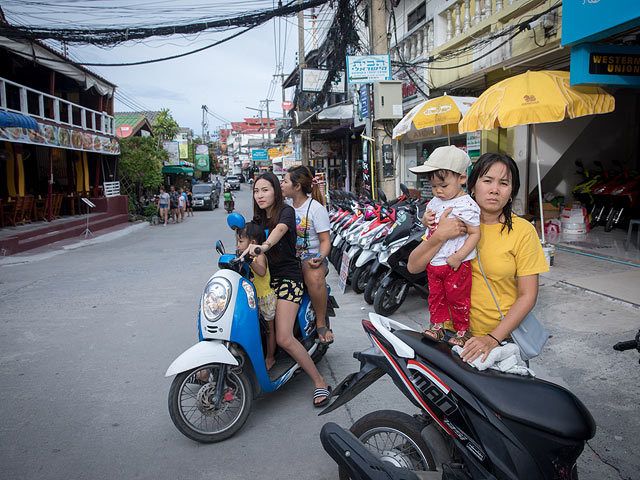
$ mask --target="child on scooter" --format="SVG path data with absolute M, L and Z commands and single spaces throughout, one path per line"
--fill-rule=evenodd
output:
M 276 298 L 274 290 L 271 286 L 271 282 L 267 259 L 263 253 L 252 258 L 250 268 L 253 274 L 253 283 L 256 290 L 257 301 L 260 314 L 265 321 L 267 326 L 266 336 L 267 350 L 265 358 L 265 364 L 268 371 L 275 364 L 275 357 L 276 343 L 274 322 L 276 307 Z M 261 245 L 266 241 L 264 230 L 260 226 L 252 222 L 248 222 L 243 229 L 237 231 L 237 248 L 238 252 L 242 252 L 246 250 L 250 244 Z
M 448 341 L 452 345 L 459 345 L 463 347 L 471 335 L 468 331 L 472 275 L 470 262 L 475 256 L 475 249 L 480 237 L 480 208 L 470 196 L 464 192 L 463 187 L 467 178 L 467 170 L 471 162 L 466 152 L 454 146 L 436 148 L 424 165 L 409 169 L 414 173 L 426 173 L 431 184 L 434 197 L 428 204 L 424 219 L 428 228 L 422 239 L 426 242 L 437 226 L 440 218 L 445 210 L 452 209 L 450 216 L 458 218 L 466 224 L 467 234 L 446 241 L 426 267 L 429 284 L 429 306 L 431 327 L 423 332 L 424 335 L 440 342 L 445 336 L 444 323 L 450 319 L 457 334 Z M 416 270 L 410 266 L 421 262 L 412 255 L 409 259 L 409 270 Z M 424 264 L 420 264 L 420 268 L 424 268 Z

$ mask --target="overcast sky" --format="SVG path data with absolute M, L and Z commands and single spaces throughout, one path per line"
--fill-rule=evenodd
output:
M 193 128 L 196 134 L 201 134 L 202 104 L 227 120 L 236 121 L 259 114 L 245 107 L 258 108 L 269 93 L 272 77 L 277 70 L 275 45 L 279 44 L 278 55 L 282 70 L 286 76 L 296 64 L 297 40 L 296 17 L 288 17 L 278 22 L 273 20 L 229 42 L 183 58 L 148 65 L 124 67 L 88 67 L 118 86 L 120 91 L 139 106 L 154 110 L 169 108 L 180 126 Z M 244 11 L 271 7 L 273 0 L 171 0 L 142 1 L 108 0 L 60 0 L 48 2 L 29 0 L 0 0 L 0 4 L 11 24 L 79 27 L 102 25 L 118 26 L 183 24 L 198 21 L 205 17 L 226 12 L 233 14 Z M 69 55 L 76 60 L 96 62 L 127 62 L 163 57 L 195 49 L 227 37 L 231 32 L 214 32 L 188 36 L 165 37 L 138 43 L 129 43 L 109 49 L 85 45 L 69 44 Z M 270 109 L 272 118 L 281 116 L 281 88 L 278 80 L 277 88 L 272 88 Z M 226 122 L 208 116 L 209 130 L 211 134 Z M 116 111 L 132 111 L 131 107 L 116 98 Z M 309 33 L 305 43 L 312 43 Z

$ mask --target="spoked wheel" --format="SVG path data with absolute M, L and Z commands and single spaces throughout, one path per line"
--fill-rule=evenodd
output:
M 174 378 L 169 393 L 169 411 L 172 421 L 181 433 L 193 440 L 203 443 L 211 443 L 220 441 L 232 436 L 243 426 L 249 415 L 252 406 L 253 394 L 251 384 L 245 373 L 236 371 L 230 366 L 225 366 L 226 373 L 221 391 L 221 399 L 217 397 L 218 392 L 217 385 L 221 364 L 210 364 L 179 374 Z
M 368 282 L 372 265 L 372 261 L 368 263 L 355 269 L 352 275 L 351 286 L 354 292 L 359 294 L 364 292 Z
M 399 468 L 403 468 L 412 471 L 435 471 L 441 468 L 442 463 L 448 462 L 450 457 L 445 442 L 435 426 L 426 424 L 411 416 L 401 412 L 389 410 L 383 410 L 370 413 L 359 420 L 350 428 L 351 432 L 362 442 L 364 446 L 381 460 Z M 433 427 L 433 431 L 427 432 L 428 443 L 422 438 L 421 433 L 425 427 Z M 340 469 L 339 476 L 341 480 L 350 478 L 346 472 Z
M 402 278 L 396 278 L 389 284 L 387 288 L 381 288 L 376 292 L 374 300 L 374 311 L 380 315 L 388 316 L 394 313 L 402 304 L 406 298 L 408 292 L 409 286 L 408 282 Z

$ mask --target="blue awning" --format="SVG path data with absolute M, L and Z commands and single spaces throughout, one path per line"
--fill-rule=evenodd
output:
M 20 127 L 30 129 L 38 129 L 38 125 L 36 121 L 31 117 L 24 115 L 0 110 L 0 127 Z

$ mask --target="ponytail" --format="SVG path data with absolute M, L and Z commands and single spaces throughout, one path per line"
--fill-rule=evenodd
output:
M 318 201 L 324 208 L 325 204 L 325 200 L 317 180 L 311 167 L 305 166 L 298 166 L 288 170 L 289 176 L 293 185 L 300 185 L 303 193 L 307 196 L 311 194 L 312 199 Z

